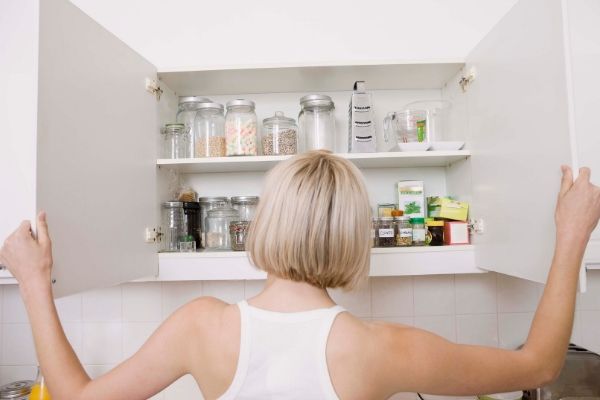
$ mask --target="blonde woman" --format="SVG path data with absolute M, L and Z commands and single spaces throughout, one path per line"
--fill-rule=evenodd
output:
M 213 298 L 200 298 L 180 308 L 157 330 L 136 354 L 99 379 L 89 378 L 65 337 L 54 305 L 50 280 L 52 261 L 51 243 L 44 213 L 38 217 L 38 239 L 33 239 L 27 221 L 8 239 L 0 252 L 0 261 L 7 266 L 19 282 L 33 331 L 39 361 L 54 400 L 133 400 L 151 397 L 183 375 L 192 374 L 206 399 L 385 399 L 397 392 L 418 392 L 461 395 L 505 391 L 536 387 L 553 380 L 561 369 L 572 328 L 578 271 L 588 239 L 600 216 L 600 189 L 589 183 L 590 170 L 584 168 L 574 183 L 570 169 L 565 167 L 556 210 L 557 243 L 548 281 L 525 345 L 518 351 L 454 344 L 423 330 L 394 324 L 362 321 L 335 305 L 325 288 L 353 288 L 366 278 L 369 268 L 370 236 L 370 206 L 360 171 L 347 161 L 322 150 L 297 156 L 275 167 L 269 175 L 248 240 L 249 255 L 255 266 L 269 273 L 264 291 L 247 301 L 232 305 Z

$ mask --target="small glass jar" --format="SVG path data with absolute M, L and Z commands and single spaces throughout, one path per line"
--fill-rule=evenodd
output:
M 189 158 L 189 139 L 188 130 L 184 124 L 168 124 L 160 131 L 164 135 L 163 148 L 163 158 L 170 159 L 174 159 Z
M 229 207 L 229 201 L 227 197 L 219 196 L 215 197 L 200 197 L 198 201 L 200 205 L 200 214 L 201 248 L 205 248 L 206 242 L 206 238 L 205 236 L 207 227 L 206 226 L 206 218 L 208 215 L 208 211 L 218 208 L 225 208 Z
M 394 222 L 392 217 L 381 217 L 378 222 L 376 231 L 377 241 L 377 247 L 395 247 Z
M 255 105 L 253 101 L 241 99 L 238 99 L 227 102 L 227 112 L 225 122 L 226 156 L 253 156 L 257 155 L 257 117 L 255 111 Z
M 395 223 L 395 232 L 396 246 L 401 247 L 407 247 L 412 246 L 413 234 L 413 230 L 410 222 L 410 218 L 406 216 L 401 216 L 399 217 L 394 217 Z
M 372 239 L 371 247 L 377 247 L 377 238 L 376 231 L 378 223 L 378 218 L 374 217 L 372 218 L 371 227 L 371 241 Z
M 41 369 L 38 365 L 37 376 L 35 382 L 31 388 L 31 390 L 28 399 L 33 400 L 50 400 L 52 398 L 45 380 L 44 376 L 42 374 Z
M 292 155 L 297 153 L 297 148 L 298 140 L 297 136 L 298 132 L 296 121 L 292 118 L 285 117 L 283 112 L 277 111 L 274 116 L 263 120 L 262 143 L 262 147 L 263 155 Z
M 205 248 L 208 250 L 231 250 L 231 243 L 229 229 L 230 223 L 239 219 L 239 215 L 238 211 L 232 208 L 217 208 L 209 211 L 206 220 L 206 243 Z
M 314 94 L 305 96 L 300 99 L 301 109 L 298 119 L 300 131 L 300 134 L 305 142 L 305 151 L 323 149 L 335 152 L 336 148 L 335 108 L 330 96 Z
M 162 204 L 162 231 L 163 235 L 162 242 L 162 251 L 169 252 L 175 252 L 179 251 L 179 243 L 187 233 L 185 230 L 185 217 L 183 205 L 183 202 L 175 201 L 170 201 Z
M 21 380 L 3 384 L 0 388 L 0 399 L 21 400 L 28 400 L 34 381 L 28 380 Z M 38 375 L 39 373 L 39 366 L 38 368 Z
M 430 238 L 429 246 L 444 246 L 444 221 L 427 221 L 428 235 Z
M 176 122 L 185 125 L 187 129 L 189 150 L 188 151 L 188 157 L 193 157 L 195 152 L 195 126 L 194 122 L 196 114 L 201 104 L 211 102 L 211 100 L 207 98 L 198 96 L 181 96 L 179 99 L 178 109 L 176 117 Z
M 235 196 L 231 198 L 231 202 L 232 208 L 237 209 L 240 215 L 240 220 L 245 221 L 253 221 L 254 217 L 259 198 L 258 196 Z
M 232 250 L 237 251 L 245 251 L 245 243 L 247 230 L 249 225 L 249 221 L 231 221 L 229 227 L 231 246 Z
M 201 103 L 198 107 L 194 123 L 195 129 L 195 157 L 222 157 L 226 155 L 226 143 L 224 131 L 225 120 L 224 113 L 224 108 L 222 104 L 214 103 Z
M 412 244 L 414 246 L 425 246 L 426 230 L 424 219 L 425 218 L 415 217 L 410 220 L 412 227 L 413 231 Z

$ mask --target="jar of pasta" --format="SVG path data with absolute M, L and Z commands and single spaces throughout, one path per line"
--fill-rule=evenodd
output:
M 225 122 L 226 156 L 253 156 L 257 155 L 257 117 L 255 111 L 255 105 L 253 101 L 242 99 L 238 99 L 227 102 L 227 112 Z

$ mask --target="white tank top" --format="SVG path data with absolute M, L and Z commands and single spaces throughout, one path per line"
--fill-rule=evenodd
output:
M 327 399 L 338 400 L 331 381 L 326 360 L 326 346 L 331 327 L 337 315 L 345 310 L 339 306 L 302 312 L 290 313 L 273 312 L 250 306 L 246 301 L 238 302 L 241 318 L 240 350 L 236 373 L 230 386 L 219 400 L 263 400 L 267 399 L 300 400 Z

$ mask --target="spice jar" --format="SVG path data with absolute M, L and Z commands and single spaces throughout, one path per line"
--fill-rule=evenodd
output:
M 427 221 L 428 234 L 430 237 L 430 241 L 429 246 L 443 246 L 444 242 L 444 221 Z
M 394 217 L 395 225 L 395 232 L 396 246 L 403 247 L 407 247 L 412 245 L 413 230 L 410 222 L 410 218 L 406 216 L 402 216 L 398 217 Z
M 189 135 L 188 137 L 189 129 L 183 124 L 168 124 L 160 131 L 164 135 L 163 146 L 163 158 L 170 159 L 190 158 L 189 145 Z
M 206 241 L 205 248 L 211 250 L 231 250 L 231 245 L 229 229 L 230 223 L 233 221 L 239 220 L 239 214 L 237 210 L 228 207 L 226 208 L 218 208 L 210 210 L 206 219 Z
M 227 112 L 225 120 L 226 156 L 248 156 L 257 155 L 257 117 L 255 111 L 255 103 L 249 100 L 238 99 L 227 102 Z
M 227 197 L 217 196 L 219 197 L 200 197 L 198 201 L 200 205 L 200 221 L 201 243 L 201 248 L 205 248 L 206 242 L 205 234 L 206 232 L 206 218 L 208 215 L 208 211 L 218 208 L 225 208 L 229 206 L 229 201 Z
M 426 229 L 425 225 L 424 218 L 419 217 L 415 217 L 410 220 L 412 227 L 413 232 L 412 241 L 412 246 L 424 246 L 425 244 Z
M 162 251 L 169 252 L 175 252 L 179 251 L 179 243 L 183 237 L 188 233 L 185 232 L 184 213 L 183 202 L 175 201 L 170 201 L 162 204 L 162 230 L 163 234 L 162 247 Z
M 377 235 L 377 243 L 378 247 L 395 247 L 394 222 L 392 217 L 383 217 L 379 219 L 376 235 Z
M 331 97 L 324 95 L 314 94 L 305 96 L 300 99 L 301 109 L 298 119 L 301 136 L 305 142 L 305 150 L 307 151 L 319 149 L 323 149 L 335 152 L 336 148 L 335 108 Z
M 250 221 L 254 219 L 254 217 L 259 198 L 258 196 L 235 196 L 231 198 L 231 202 L 232 208 L 238 210 L 240 216 L 240 220 L 245 221 Z
M 285 117 L 283 112 L 277 111 L 274 116 L 263 120 L 262 147 L 263 155 L 291 155 L 297 153 L 297 134 L 298 130 L 296 125 L 296 121 L 292 118 Z
M 229 227 L 231 246 L 232 250 L 237 251 L 244 251 L 245 247 L 246 233 L 249 225 L 249 221 L 231 221 Z
M 207 98 L 198 96 L 183 96 L 179 98 L 178 110 L 176 117 L 176 122 L 179 124 L 184 124 L 187 129 L 189 150 L 188 151 L 189 157 L 194 157 L 195 151 L 195 139 L 196 135 L 195 128 L 195 116 L 201 104 L 211 102 L 211 100 Z
M 194 122 L 195 142 L 195 157 L 222 157 L 226 155 L 226 143 L 224 131 L 225 120 L 224 113 L 224 108 L 222 104 L 209 102 L 205 103 L 201 103 L 198 107 Z

